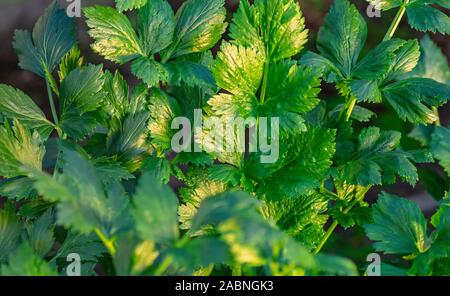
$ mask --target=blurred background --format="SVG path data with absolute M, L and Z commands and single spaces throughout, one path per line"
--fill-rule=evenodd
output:
M 0 0 L 0 83 L 5 83 L 21 89 L 29 95 L 50 115 L 44 82 L 31 72 L 23 71 L 18 67 L 18 61 L 12 47 L 12 41 L 15 29 L 21 29 L 32 30 L 34 24 L 44 10 L 53 1 L 49 0 Z M 306 22 L 307 27 L 310 31 L 307 48 L 315 51 L 315 41 L 316 35 L 333 0 L 299 0 Z M 372 48 L 382 40 L 397 10 L 381 12 L 381 17 L 369 17 L 367 12 L 368 3 L 364 0 L 350 0 L 358 7 L 368 23 L 369 29 L 368 39 L 365 50 Z M 406 184 L 398 183 L 393 186 L 374 189 L 369 196 L 369 200 L 374 199 L 381 190 L 409 198 L 418 203 L 428 216 L 433 212 L 437 204 L 435 200 L 425 191 L 423 186 L 419 184 L 414 188 Z M 412 126 L 403 122 L 387 108 L 381 105 L 369 105 L 370 108 L 378 114 L 374 124 L 382 128 L 398 130 L 406 134 L 411 130 Z M 115 69 L 119 66 L 107 62 L 93 53 L 89 47 L 90 39 L 86 32 L 87 28 L 82 17 L 76 19 L 78 31 L 78 39 L 82 53 L 90 63 L 103 63 L 107 69 Z M 352 233 L 348 238 L 328 245 L 331 250 L 339 247 L 342 253 L 342 245 L 348 245 L 354 253 L 356 248 L 363 255 L 367 254 L 367 249 L 361 243 L 364 238 L 364 234 L 356 235 Z M 405 39 L 421 38 L 424 34 L 410 29 L 405 16 L 395 36 Z M 433 40 L 442 50 L 449 60 L 450 58 L 450 40 L 448 36 L 436 34 L 431 36 Z M 450 103 L 440 109 L 441 123 L 446 126 L 450 124 Z M 336 91 L 326 84 L 321 95 L 322 99 L 331 101 L 336 100 Z M 98 4 L 105 5 L 114 5 L 114 0 L 81 0 L 82 7 Z M 129 64 L 119 68 L 130 84 L 138 83 L 129 71 Z M 238 6 L 240 0 L 226 0 L 229 13 L 229 19 Z M 182 0 L 169 0 L 175 11 L 184 1 Z M 416 145 L 405 137 L 403 145 L 412 148 Z M 442 179 L 443 174 L 432 166 L 424 169 L 433 170 Z M 60 0 L 61 7 L 67 7 L 72 1 Z M 439 186 L 438 180 L 427 174 L 432 182 Z

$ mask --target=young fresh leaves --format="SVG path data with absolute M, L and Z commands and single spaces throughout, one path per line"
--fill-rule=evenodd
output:
M 133 60 L 132 69 L 133 73 L 150 87 L 157 86 L 159 82 L 180 84 L 175 77 L 182 77 L 188 74 L 183 71 L 188 71 L 193 75 L 198 76 L 198 80 L 210 80 L 209 77 L 204 78 L 204 69 L 199 65 L 176 60 L 171 60 L 188 54 L 202 52 L 208 50 L 218 42 L 226 28 L 224 2 L 223 0 L 190 0 L 184 3 L 175 16 L 167 0 L 162 0 L 150 1 L 138 10 L 138 21 L 137 30 L 134 29 L 131 23 L 125 15 L 112 8 L 96 6 L 85 8 L 88 26 L 92 29 L 88 32 L 95 42 L 92 46 L 93 50 L 107 59 L 122 64 Z M 186 78 L 185 82 L 196 82 Z M 160 59 L 155 59 L 157 54 Z
M 434 33 L 438 32 L 442 34 L 450 34 L 450 17 L 437 7 L 450 8 L 450 3 L 446 0 L 370 0 L 366 0 L 368 1 L 379 9 L 388 10 L 399 7 L 402 16 L 406 10 L 409 24 L 413 28 L 420 31 L 430 31 Z
M 405 41 L 397 39 L 385 40 L 360 60 L 359 55 L 365 43 L 367 32 L 366 23 L 356 8 L 346 0 L 336 0 L 327 16 L 318 36 L 317 45 L 321 55 L 309 52 L 302 57 L 301 62 L 308 65 L 313 65 L 322 68 L 327 80 L 336 84 L 342 95 L 346 96 L 349 109 L 346 119 L 350 118 L 354 104 L 363 101 L 378 103 L 385 101 L 396 111 L 400 118 L 415 123 L 431 123 L 438 120 L 430 107 L 440 107 L 447 102 L 450 96 L 450 87 L 446 85 L 427 78 L 415 78 L 399 79 L 402 75 L 411 71 L 417 64 L 420 55 L 418 43 L 414 41 Z
M 47 9 L 43 16 L 39 19 L 34 28 L 32 33 L 21 30 L 17 30 L 14 37 L 14 48 L 18 55 L 21 68 L 33 72 L 42 77 L 49 77 L 64 55 L 72 48 L 76 41 L 75 36 L 75 29 L 73 21 L 64 10 L 60 8 L 55 0 Z
M 373 222 L 365 226 L 366 232 L 369 238 L 377 242 L 374 244 L 376 251 L 382 251 L 387 254 L 392 254 L 405 255 L 405 259 L 414 260 L 408 271 L 409 274 L 416 275 L 448 275 L 449 270 L 448 265 L 450 256 L 449 247 L 450 240 L 449 233 L 450 209 L 448 201 L 448 197 L 443 199 L 440 206 L 431 219 L 434 230 L 430 235 L 427 231 L 427 221 L 419 207 L 414 202 L 395 196 L 383 192 L 378 201 L 372 208 Z

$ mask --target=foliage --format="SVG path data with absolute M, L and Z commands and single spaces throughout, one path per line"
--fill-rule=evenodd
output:
M 365 265 L 337 255 L 320 253 L 336 228 L 363 227 L 375 250 L 396 257 L 390 264 L 383 264 L 382 274 L 450 275 L 450 229 L 449 192 L 450 186 L 450 127 L 441 126 L 438 110 L 450 99 L 450 70 L 443 54 L 427 35 L 420 41 L 392 38 L 405 11 L 413 29 L 450 34 L 450 19 L 438 7 L 449 8 L 446 1 L 399 0 L 377 2 L 381 9 L 400 9 L 384 40 L 373 48 L 367 48 L 368 25 L 356 7 L 347 0 L 335 0 L 317 35 L 317 52 L 303 50 L 309 36 L 298 0 L 242 0 L 228 27 L 224 0 L 186 0 L 176 13 L 166 0 L 116 0 L 116 7 L 93 6 L 83 9 L 94 52 L 119 65 L 129 64 L 134 75 L 142 82 L 132 88 L 118 70 L 113 73 L 98 65 L 87 64 L 76 43 L 74 23 L 54 1 L 34 26 L 33 33 L 17 30 L 13 42 L 22 69 L 33 72 L 45 80 L 53 119 L 49 119 L 28 94 L 5 84 L 0 85 L 0 176 L 0 194 L 7 199 L 0 210 L 0 275 L 65 275 L 68 269 L 67 256 L 75 253 L 81 257 L 81 275 L 97 275 L 99 270 L 110 275 L 363 275 Z M 420 181 L 440 205 L 429 221 L 414 202 L 383 192 L 372 207 L 364 200 L 369 190 L 401 181 L 414 186 Z M 270 142 L 278 144 L 276 162 L 263 162 L 269 151 L 252 151 L 251 140 L 262 136 L 255 131 L 266 118 L 279 118 L 279 132 L 273 122 L 268 127 Z M 386 104 L 402 120 L 413 125 L 409 133 L 375 126 L 372 104 Z M 195 124 L 212 120 L 222 125 L 237 118 L 254 118 L 244 126 L 244 136 L 233 128 L 230 142 L 236 149 L 229 150 L 217 139 L 224 134 L 222 129 L 210 125 L 199 134 Z M 173 142 L 179 134 L 173 124 L 183 117 L 195 128 L 182 136 L 193 146 L 174 152 Z M 322 83 L 334 85 L 337 94 L 336 103 L 321 98 Z M 424 164 L 437 162 L 441 167 L 437 172 Z M 404 145 L 405 138 L 414 139 L 415 147 Z M 216 55 L 212 50 L 223 39 Z M 180 187 L 167 185 L 180 180 Z

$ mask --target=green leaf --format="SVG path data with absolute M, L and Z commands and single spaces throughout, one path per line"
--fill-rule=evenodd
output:
M 76 140 L 82 139 L 87 135 L 93 132 L 98 123 L 93 112 L 97 110 L 101 105 L 105 97 L 103 90 L 104 79 L 103 75 L 102 66 L 89 65 L 82 68 L 78 68 L 72 71 L 62 82 L 60 92 L 61 116 L 59 126 L 67 135 Z
M 144 164 L 141 170 L 148 173 L 152 175 L 154 179 L 160 181 L 164 184 L 165 184 L 169 183 L 172 171 L 171 164 L 166 158 L 152 157 L 150 157 L 146 159 Z
M 317 264 L 317 269 L 322 272 L 326 275 L 334 275 L 349 276 L 353 276 L 358 275 L 358 271 L 356 266 L 351 260 L 337 256 L 327 255 L 323 254 L 319 254 L 315 257 Z
M 260 0 L 254 1 L 254 5 L 250 5 L 248 0 L 240 2 L 238 10 L 234 15 L 232 23 L 230 27 L 230 35 L 236 44 L 240 45 L 247 48 L 252 48 L 265 54 L 265 61 L 277 61 L 297 55 L 302 49 L 307 40 L 308 31 L 305 27 L 305 22 L 298 3 L 293 0 Z
M 450 34 L 450 17 L 440 10 L 429 5 L 425 5 L 425 4 L 418 1 L 407 6 L 407 11 L 408 21 L 411 27 L 415 29 L 423 32 L 430 31 L 434 33 L 438 32 L 442 34 Z
M 59 66 L 59 69 L 58 74 L 60 82 L 61 82 L 66 78 L 69 73 L 78 68 L 82 67 L 84 63 L 84 59 L 81 55 L 81 53 L 78 47 L 79 46 L 74 46 L 63 58 Z
M 226 11 L 224 7 L 224 0 L 188 0 L 181 6 L 176 15 L 176 26 L 174 35 L 176 39 L 170 56 L 173 58 L 192 53 L 202 52 L 211 48 L 220 40 L 226 28 L 225 17 L 226 19 Z
M 182 152 L 178 154 L 177 155 L 174 160 L 173 159 L 174 164 L 191 164 L 193 165 L 202 167 L 203 166 L 211 166 L 214 162 L 214 161 L 210 155 L 205 152 L 198 153 L 194 152 Z
M 142 43 L 142 47 L 147 56 L 160 52 L 170 46 L 174 38 L 175 24 L 175 17 L 172 9 L 168 1 L 164 0 L 151 0 L 142 8 L 138 12 L 138 29 L 139 37 Z
M 216 226 L 233 218 L 242 216 L 243 217 L 255 215 L 261 206 L 259 201 L 254 198 L 249 198 L 248 193 L 238 192 L 226 192 L 203 200 L 192 222 L 192 230 L 195 231 L 206 225 L 211 225 Z
M 448 9 L 450 9 L 450 2 L 449 4 L 447 0 L 428 0 L 431 1 L 433 3 Z M 424 1 L 426 0 L 421 0 Z
M 174 119 L 182 113 L 176 100 L 168 95 L 164 92 L 155 90 L 152 95 L 151 102 L 149 109 L 151 116 L 148 125 L 148 130 L 150 131 L 151 143 L 163 152 L 172 148 L 172 138 L 175 133 L 171 126 Z
M 128 10 L 132 10 L 137 8 L 141 8 L 143 6 L 148 2 L 152 3 L 155 0 L 149 0 L 151 1 L 145 0 L 115 0 L 117 9 L 121 12 Z
M 83 140 L 89 135 L 93 134 L 95 129 L 99 124 L 96 118 L 96 113 L 85 113 L 80 116 L 79 111 L 75 109 L 75 110 L 68 111 L 63 114 L 60 119 L 59 126 L 69 137 L 77 141 Z
M 2 164 L 0 167 L 0 175 L 7 178 L 11 178 L 23 175 L 22 167 L 25 166 L 38 170 L 42 170 L 42 163 L 45 153 L 45 149 L 39 135 L 36 132 L 32 133 L 17 120 L 15 118 L 12 128 L 7 121 L 3 126 L 0 126 L 0 161 Z
M 412 150 L 408 151 L 412 156 L 412 157 L 416 163 L 432 163 L 434 162 L 432 153 L 429 150 L 425 149 L 418 149 L 416 150 Z
M 376 114 L 370 110 L 360 106 L 355 106 L 351 115 L 351 118 L 357 121 L 362 122 L 369 122 L 372 117 L 376 116 Z M 330 111 L 329 115 L 333 117 L 338 118 L 339 115 L 342 111 L 345 106 L 344 104 L 339 104 L 331 111 Z
M 416 275 L 448 275 L 449 273 L 448 265 L 450 256 L 450 211 L 448 196 L 443 198 L 437 211 L 431 218 L 431 224 L 435 227 L 435 231 L 431 235 L 430 241 L 432 240 L 431 245 L 426 252 L 419 254 L 415 259 L 411 267 L 408 271 L 409 274 Z
M 341 168 L 341 177 L 351 184 L 365 186 L 386 183 L 395 183 L 395 174 L 399 175 L 403 180 L 413 185 L 417 182 L 418 178 L 417 172 L 415 167 L 411 162 L 412 156 L 408 153 L 396 149 L 400 143 L 401 133 L 394 131 L 380 131 L 380 129 L 375 127 L 369 127 L 360 132 L 358 139 L 358 146 L 351 159 L 345 161 Z
M 211 116 L 218 116 L 225 121 L 230 118 L 243 117 L 241 118 L 254 117 L 279 118 L 281 129 L 286 132 L 297 132 L 306 130 L 302 114 L 309 112 L 319 103 L 318 95 L 320 91 L 320 70 L 305 66 L 299 66 L 292 61 L 287 61 L 275 63 L 269 68 L 266 92 L 266 100 L 262 103 L 257 102 L 256 93 L 262 78 L 263 65 L 260 58 L 254 55 L 254 65 L 247 64 L 243 61 L 242 67 L 233 64 L 239 57 L 238 47 L 229 44 L 228 49 L 232 48 L 236 50 L 234 54 L 227 57 L 231 63 L 226 66 L 221 60 L 220 54 L 213 69 L 218 85 L 236 95 L 218 94 L 208 101 Z M 223 56 L 228 55 L 230 50 L 222 52 Z
M 316 263 L 313 256 L 307 252 L 304 247 L 294 240 L 291 240 L 288 236 L 278 229 L 265 221 L 259 215 L 255 215 L 248 218 L 240 216 L 228 220 L 221 223 L 218 228 L 223 238 L 231 247 L 231 251 L 237 263 L 244 264 L 248 264 L 251 266 L 270 266 L 272 260 L 283 266 L 297 267 L 301 270 L 314 268 Z M 211 200 L 217 201 L 216 198 Z
M 264 61 L 264 57 L 261 52 L 254 49 L 236 45 L 224 42 L 212 68 L 212 72 L 218 86 L 236 95 L 252 95 L 256 93 L 259 88 L 263 75 Z
M 320 194 L 314 194 L 310 196 L 301 196 L 297 198 L 284 198 L 279 201 L 268 201 L 263 203 L 262 210 L 263 216 L 270 221 L 274 221 L 279 228 L 289 235 L 295 238 L 305 246 L 312 250 L 320 241 L 324 234 L 323 226 L 327 222 L 328 217 L 325 213 L 327 209 L 327 202 Z
M 431 146 L 431 150 L 434 156 L 444 168 L 448 176 L 450 176 L 450 129 L 442 127 L 435 127 L 435 130 L 432 136 Z
M 367 33 L 367 25 L 355 6 L 350 4 L 348 0 L 335 0 L 329 13 L 325 18 L 324 23 L 319 32 L 317 40 L 317 46 L 322 56 L 333 62 L 345 77 L 349 78 L 352 70 L 356 64 L 361 51 L 366 41 Z
M 140 167 L 142 158 L 146 156 L 148 148 L 146 145 L 147 132 L 148 132 L 147 124 L 150 114 L 147 112 L 138 112 L 127 116 L 124 120 L 123 123 L 118 121 L 114 121 L 114 125 L 110 130 L 107 137 L 107 149 L 109 153 L 118 155 L 118 160 L 127 168 L 129 172 L 134 172 Z
M 60 100 L 62 105 L 61 109 L 62 113 L 76 109 L 80 112 L 80 115 L 89 112 L 96 111 L 104 99 L 105 93 L 102 91 L 104 82 L 102 67 L 102 65 L 94 66 L 96 65 L 89 65 L 82 68 L 78 68 L 69 73 L 67 77 L 62 81 L 60 93 Z
M 450 258 L 450 207 L 446 206 L 441 206 L 440 212 L 438 217 L 439 217 L 436 227 L 436 236 L 429 251 L 432 255 L 434 259 L 439 258 Z
M 0 263 L 5 262 L 9 254 L 15 250 L 19 241 L 20 236 L 22 232 L 22 227 L 21 223 L 16 214 L 15 206 L 11 203 L 6 203 L 1 210 L 0 208 Z
M 107 188 L 104 188 L 93 165 L 77 152 L 67 148 L 63 147 L 62 151 L 63 173 L 57 175 L 53 178 L 43 173 L 32 171 L 29 172 L 30 177 L 35 181 L 35 187 L 38 191 L 47 201 L 58 202 L 57 208 L 58 212 L 58 224 L 66 226 L 82 234 L 88 234 L 98 230 L 106 237 L 111 237 L 125 228 L 129 226 L 128 208 L 129 202 L 125 192 L 119 185 L 115 184 L 111 185 Z
M 32 34 L 28 31 L 18 30 L 15 33 L 13 46 L 17 53 L 19 58 L 19 64 L 21 68 L 33 72 L 42 77 L 53 71 L 60 61 L 73 46 L 76 41 L 74 24 L 72 19 L 68 17 L 64 9 L 59 8 L 57 1 L 53 1 L 47 9 L 42 17 L 37 21 Z
M 77 234 L 70 230 L 61 246 L 58 250 L 55 256 L 56 259 L 64 259 L 60 265 L 62 265 L 62 273 L 66 275 L 66 270 L 68 266 L 67 259 L 66 259 L 69 254 L 75 253 L 80 255 L 81 261 L 81 276 L 91 276 L 96 275 L 94 268 L 98 263 L 100 257 L 107 252 L 105 248 L 98 238 L 94 235 L 83 235 Z
M 88 33 L 95 41 L 92 46 L 93 50 L 104 57 L 108 60 L 122 64 L 123 64 L 136 58 L 141 55 L 145 55 L 137 35 L 128 19 L 125 15 L 110 7 L 95 6 L 85 8 L 84 12 L 87 19 L 87 24 L 90 29 Z
M 54 223 L 54 215 L 53 210 L 49 209 L 32 224 L 25 224 L 26 233 L 25 237 L 27 242 L 33 249 L 36 254 L 41 257 L 45 257 L 49 252 L 52 248 L 55 242 L 54 231 L 55 226 Z
M 247 171 L 249 176 L 260 181 L 258 192 L 259 195 L 264 195 L 269 200 L 278 200 L 284 197 L 296 198 L 302 195 L 310 195 L 314 189 L 320 186 L 320 180 L 324 179 L 330 169 L 332 162 L 331 160 L 335 152 L 335 130 L 310 127 L 305 133 L 291 135 L 286 139 L 280 139 L 280 147 L 279 160 L 274 164 L 268 164 L 266 168 L 259 163 L 259 157 L 253 159 L 257 164 L 249 162 Z
M 414 202 L 395 196 L 386 193 L 382 193 L 377 202 L 372 209 L 373 223 L 365 225 L 366 233 L 370 239 L 377 242 L 373 245 L 377 251 L 382 251 L 386 254 L 396 254 L 409 255 L 424 252 L 428 247 L 428 240 L 426 232 L 427 222 L 420 209 Z
M 212 264 L 232 264 L 232 259 L 228 245 L 222 240 L 216 237 L 199 237 L 188 242 L 181 248 L 175 248 L 169 251 L 169 256 L 173 256 L 175 261 L 174 266 L 179 267 L 181 274 L 192 275 L 195 270 L 202 267 L 206 267 Z
M 356 225 L 363 226 L 371 221 L 372 216 L 371 209 L 366 206 L 368 205 L 363 205 L 359 204 L 355 207 L 353 207 L 351 211 L 346 213 L 342 212 L 342 210 L 338 207 L 343 205 L 344 203 L 339 203 L 330 210 L 331 215 L 339 224 L 341 226 L 346 230 L 347 229 L 355 226 Z
M 232 186 L 236 186 L 240 184 L 241 173 L 238 168 L 235 167 L 231 165 L 223 164 L 218 164 L 209 168 L 209 176 L 213 181 L 217 181 L 222 182 L 225 184 L 229 184 Z
M 121 163 L 116 160 L 112 158 L 105 157 L 101 157 L 93 160 L 93 165 L 95 166 L 98 176 L 102 180 L 103 184 L 108 185 L 112 183 L 119 182 L 126 180 L 135 179 L 134 175 L 130 174 L 125 167 L 123 167 Z
M 97 261 L 97 257 L 99 257 L 107 251 L 103 246 L 98 238 L 94 235 L 82 235 L 69 231 L 63 243 L 59 249 L 57 253 L 56 258 L 65 258 L 71 253 L 78 253 L 83 261 Z
M 23 244 L 9 255 L 8 265 L 1 266 L 1 274 L 7 276 L 58 276 L 57 272 L 45 261 L 38 256 L 28 244 Z
M 428 78 L 408 78 L 385 86 L 382 90 L 385 99 L 397 113 L 400 118 L 414 123 L 425 124 L 432 123 L 438 119 L 430 107 L 438 107 L 446 103 L 450 98 L 450 86 L 442 83 L 440 83 Z
M 395 63 L 392 64 L 388 79 L 386 80 L 390 80 L 398 76 L 412 71 L 417 65 L 419 61 L 419 57 L 421 57 L 420 48 L 417 40 L 413 39 L 406 42 L 402 45 L 396 53 Z
M 320 86 L 321 82 L 320 78 L 321 74 L 319 70 L 312 67 L 303 66 L 299 66 L 292 61 L 279 62 L 270 67 L 269 71 L 266 98 L 264 106 L 260 112 L 259 117 L 279 117 L 281 128 L 286 130 L 290 130 L 296 132 L 304 130 L 303 117 L 300 116 L 314 109 L 320 101 L 318 98 L 320 91 Z
M 407 276 L 407 270 L 389 264 L 381 263 L 381 275 L 384 276 Z
M 395 53 L 399 48 L 405 44 L 405 42 L 399 39 L 390 39 L 392 40 L 385 41 L 381 43 L 373 49 L 363 58 L 358 62 L 352 71 L 352 75 L 359 78 L 363 79 L 374 80 L 378 78 L 387 73 L 396 59 Z
M 16 119 L 29 128 L 37 130 L 43 139 L 47 139 L 53 130 L 55 125 L 47 120 L 41 109 L 35 104 L 31 98 L 21 91 L 7 85 L 0 84 L 0 113 L 10 119 Z
M 110 71 L 105 71 L 104 76 L 105 80 L 104 82 L 103 89 L 106 95 L 105 100 L 105 107 L 106 111 L 111 117 L 124 118 L 128 114 L 129 108 L 129 88 L 127 82 L 117 69 L 113 76 Z
M 331 61 L 324 57 L 314 52 L 309 51 L 301 56 L 300 63 L 309 66 L 313 66 L 322 70 L 325 81 L 330 83 L 336 81 L 338 77 L 342 77 L 343 75 L 337 67 Z
M 178 202 L 177 198 L 170 188 L 160 183 L 149 173 L 144 173 L 139 182 L 136 192 L 133 197 L 134 205 L 133 215 L 136 225 L 136 229 L 141 239 L 153 241 L 157 243 L 168 243 L 178 238 L 178 223 L 177 214 Z
M 184 83 L 186 86 L 193 87 L 198 87 L 213 91 L 217 89 L 216 83 L 209 69 L 206 67 L 200 64 L 188 61 L 174 61 L 168 63 L 164 66 L 168 73 L 169 77 L 169 85 L 180 86 Z
M 446 176 L 442 176 L 439 172 L 431 168 L 419 168 L 418 170 L 420 183 L 425 187 L 426 192 L 430 194 L 435 200 L 440 200 L 445 193 L 449 188 L 450 182 L 450 178 Z
M 18 177 L 20 178 L 7 179 L 0 181 L 0 196 L 6 197 L 12 200 L 16 200 L 18 201 L 23 199 L 27 199 L 36 197 L 36 194 L 34 190 L 32 182 L 29 178 L 23 177 Z
M 164 83 L 168 82 L 169 74 L 166 68 L 161 64 L 157 62 L 151 58 L 140 57 L 133 62 L 131 68 L 133 74 L 144 82 L 150 87 L 155 87 L 159 85 L 160 81 Z
M 440 49 L 431 39 L 427 34 L 421 40 L 421 54 L 419 62 L 417 66 L 411 74 L 411 75 L 415 76 L 420 77 L 430 78 L 438 82 L 445 83 L 450 83 L 450 68 L 446 57 Z
M 428 147 L 431 140 L 431 136 L 434 130 L 434 126 L 418 125 L 416 125 L 407 136 L 419 142 L 422 147 Z
M 374 102 L 378 103 L 382 102 L 382 94 L 378 84 L 378 80 L 362 80 L 357 79 L 350 81 L 349 85 L 351 92 L 351 94 L 355 96 L 358 102 Z
M 187 187 L 181 188 L 179 193 L 183 202 L 178 209 L 181 224 L 180 229 L 190 229 L 192 225 L 192 220 L 203 200 L 210 197 L 215 196 L 226 191 L 228 185 L 223 181 L 211 178 L 211 173 L 207 170 L 202 168 L 192 167 L 186 172 Z

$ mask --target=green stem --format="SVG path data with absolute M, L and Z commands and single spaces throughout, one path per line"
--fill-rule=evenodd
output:
M 435 126 L 441 126 L 441 124 L 438 108 L 436 107 L 432 107 L 432 109 L 434 113 L 436 116 Z
M 116 252 L 116 250 L 113 241 L 109 239 L 97 228 L 96 227 L 95 232 L 107 249 L 111 255 L 112 256 L 114 256 Z
M 355 97 L 351 97 L 351 99 L 349 103 L 347 100 L 346 104 L 340 113 L 338 117 L 338 122 L 340 122 L 343 120 L 345 121 L 343 122 L 348 122 L 350 118 L 354 108 L 356 105 L 357 100 Z
M 349 121 L 352 114 L 354 108 L 356 104 L 357 100 L 355 97 L 351 97 L 351 99 L 348 108 L 346 108 L 345 117 L 344 119 L 346 123 L 347 122 Z
M 53 118 L 55 124 L 58 125 L 59 123 L 58 116 L 57 114 L 55 105 L 52 91 L 48 79 L 46 79 L 46 83 L 48 96 L 49 101 Z
M 319 253 L 322 248 L 331 235 L 334 231 L 338 225 L 338 222 L 335 220 L 328 229 L 326 233 L 319 244 L 316 248 L 315 250 L 314 248 L 313 254 L 315 254 Z
M 406 8 L 410 1 L 411 0 L 405 0 L 404 4 L 400 7 L 396 15 L 387 32 L 383 40 L 384 41 L 390 40 L 393 36 L 399 25 L 406 11 Z
M 315 254 L 319 253 L 322 248 L 327 241 L 338 225 L 338 223 L 335 219 L 331 225 L 322 239 L 316 249 L 314 249 L 313 254 Z M 359 199 L 355 199 L 342 213 L 347 214 L 359 201 Z
M 267 60 L 265 64 L 264 72 L 264 76 L 261 90 L 260 103 L 262 104 L 264 103 L 267 89 L 268 78 L 269 68 L 269 61 Z
M 173 257 L 171 256 L 166 256 L 161 263 L 157 268 L 154 273 L 155 276 L 160 276 L 164 274 L 164 273 L 169 267 L 172 263 L 173 261 Z

